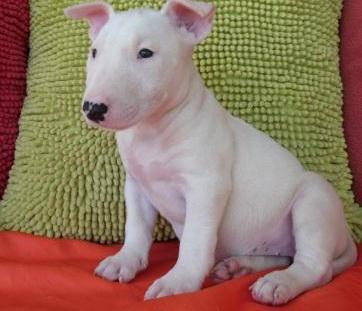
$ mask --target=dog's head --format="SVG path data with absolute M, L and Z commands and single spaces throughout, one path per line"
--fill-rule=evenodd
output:
M 128 128 L 143 120 L 162 113 L 178 104 L 185 92 L 185 82 L 189 78 L 191 69 L 193 47 L 207 36 L 211 29 L 214 12 L 214 8 L 212 4 L 183 0 L 168 0 L 160 11 L 145 9 L 138 9 L 121 12 L 114 12 L 111 6 L 102 2 L 83 4 L 70 7 L 65 10 L 65 15 L 74 19 L 87 19 L 91 28 L 89 32 L 92 43 L 87 63 L 87 73 L 86 86 L 82 108 L 87 121 L 91 124 L 99 126 L 103 128 L 117 130 Z

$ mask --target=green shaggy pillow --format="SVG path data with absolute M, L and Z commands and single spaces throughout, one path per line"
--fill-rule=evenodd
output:
M 341 0 L 300 1 L 288 0 L 213 0 L 217 7 L 217 13 L 212 35 L 195 52 L 195 60 L 208 87 L 212 88 L 221 103 L 234 115 L 243 118 L 269 134 L 298 156 L 307 168 L 321 173 L 332 182 L 345 202 L 347 219 L 355 237 L 362 237 L 362 221 L 361 210 L 353 201 L 353 196 L 350 190 L 351 176 L 348 166 L 342 127 L 341 100 L 341 83 L 338 68 L 338 20 L 341 8 Z M 123 189 L 124 175 L 113 135 L 87 126 L 80 113 L 80 104 L 84 88 L 85 64 L 89 46 L 86 23 L 67 20 L 63 15 L 63 8 L 75 4 L 78 0 L 31 0 L 31 48 L 28 79 L 28 93 L 21 119 L 20 134 L 17 144 L 15 164 L 11 172 L 10 182 L 1 206 L 1 221 L 5 229 L 18 230 L 53 237 L 79 238 L 107 243 L 123 239 L 125 218 Z M 163 4 L 163 0 L 115 0 L 110 2 L 115 9 L 122 10 L 142 6 L 158 8 Z M 156 239 L 161 240 L 173 237 L 171 228 L 161 219 L 156 230 Z

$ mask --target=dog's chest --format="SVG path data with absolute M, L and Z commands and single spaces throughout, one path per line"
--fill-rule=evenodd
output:
M 157 145 L 133 143 L 131 139 L 124 137 L 120 139 L 117 138 L 118 145 L 124 167 L 126 171 L 138 185 L 140 190 L 146 195 L 156 209 L 170 222 L 175 225 L 183 223 L 185 215 L 185 203 L 182 191 L 182 183 L 177 165 L 168 152 L 161 150 Z

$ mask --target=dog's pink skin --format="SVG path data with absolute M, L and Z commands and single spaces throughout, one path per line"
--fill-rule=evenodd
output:
M 169 0 L 161 11 L 142 9 L 116 13 L 99 3 L 69 8 L 66 12 L 69 17 L 88 19 L 91 25 L 92 49 L 97 48 L 97 58 L 88 57 L 85 100 L 105 102 L 108 108 L 104 121 L 92 125 L 115 131 L 119 150 L 127 174 L 125 190 L 127 215 L 125 244 L 119 253 L 104 260 L 96 270 L 97 274 L 107 279 L 128 282 L 140 271 L 146 268 L 157 212 L 161 213 L 172 225 L 180 242 L 179 257 L 174 267 L 148 289 L 144 298 L 148 299 L 198 290 L 216 262 L 232 256 L 231 261 L 223 261 L 212 270 L 216 281 L 254 271 L 288 265 L 290 256 L 294 261 L 288 268 L 268 274 L 251 286 L 252 296 L 262 303 L 277 305 L 285 303 L 304 291 L 323 285 L 356 261 L 356 250 L 344 220 L 342 203 L 331 185 L 319 175 L 306 171 L 294 156 L 269 137 L 243 121 L 233 117 L 224 110 L 204 84 L 192 61 L 193 47 L 207 36 L 211 29 L 214 7 L 210 4 L 198 3 L 187 0 Z M 142 47 L 154 51 L 152 58 L 140 59 L 136 56 Z M 101 16 L 101 22 L 94 22 L 94 16 Z

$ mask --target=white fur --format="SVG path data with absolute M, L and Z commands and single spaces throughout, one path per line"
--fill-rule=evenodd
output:
M 324 284 L 356 261 L 356 250 L 345 224 L 342 204 L 331 185 L 317 174 L 306 171 L 293 155 L 266 135 L 243 121 L 233 117 L 221 107 L 210 90 L 206 88 L 191 58 L 193 46 L 204 38 L 197 35 L 210 31 L 214 7 L 185 0 L 169 0 L 161 12 L 150 10 L 135 10 L 112 14 L 93 42 L 92 48 L 97 48 L 98 53 L 95 59 L 89 58 L 87 66 L 87 82 L 84 100 L 105 102 L 109 108 L 104 121 L 92 125 L 115 130 L 119 151 L 127 174 L 125 191 L 127 211 L 126 238 L 122 250 L 114 256 L 104 260 L 96 270 L 97 274 L 107 279 L 128 282 L 140 271 L 146 268 L 157 212 L 161 213 L 172 225 L 180 242 L 179 257 L 174 267 L 147 290 L 146 299 L 198 290 L 216 262 L 221 262 L 212 270 L 217 279 L 225 279 L 270 267 L 287 265 L 290 261 L 287 257 L 293 257 L 294 261 L 287 269 L 271 273 L 258 280 L 251 288 L 253 297 L 260 302 L 271 304 L 282 304 L 307 290 Z M 178 23 L 184 19 L 185 10 L 192 10 L 195 22 L 189 29 Z M 137 59 L 137 54 L 141 48 L 147 48 L 156 52 L 151 59 Z M 74 10 L 82 11 L 78 7 L 68 9 L 68 15 Z

